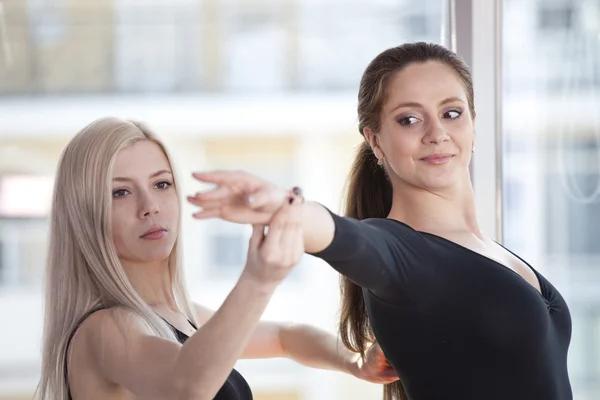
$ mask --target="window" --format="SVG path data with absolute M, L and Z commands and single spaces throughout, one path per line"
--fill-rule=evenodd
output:
M 410 16 L 404 19 L 404 22 L 408 25 L 407 30 L 410 34 L 412 36 L 420 38 L 429 35 L 432 31 L 429 27 L 429 15 L 418 15 Z
M 17 175 L 2 175 L 0 179 L 0 286 L 19 286 L 37 284 L 41 281 L 42 273 L 45 263 L 47 236 L 47 222 L 46 217 L 50 209 L 53 181 L 53 177 L 43 176 Z
M 263 138 L 249 138 L 251 139 L 212 140 L 206 141 L 206 152 L 210 169 L 239 169 L 247 171 L 284 187 L 290 186 L 294 181 L 294 144 L 293 140 L 282 138 L 267 139 Z M 245 264 L 248 246 L 248 241 L 251 235 L 251 227 L 218 220 L 207 220 L 205 224 L 208 236 L 205 257 L 208 276 L 214 277 L 230 278 L 240 273 Z
M 14 175 L 0 175 L 0 218 L 30 218 L 45 217 L 48 213 L 50 209 L 53 186 L 53 178 L 46 176 Z
M 210 265 L 213 265 L 220 269 L 224 268 L 228 270 L 238 268 L 244 265 L 246 260 L 244 256 L 246 248 L 247 236 L 241 229 L 231 229 L 231 233 L 224 229 L 219 229 L 219 232 L 211 235 L 210 245 L 213 251 L 211 251 L 212 257 L 210 261 Z
M 573 333 L 569 355 L 569 370 L 575 398 L 585 400 L 600 398 L 600 381 L 598 327 L 598 313 L 589 310 L 597 310 L 600 303 L 600 246 L 598 240 L 600 232 L 600 120 L 598 112 L 600 105 L 599 86 L 600 47 L 598 40 L 598 17 L 592 26 L 580 23 L 587 15 L 599 16 L 600 5 L 597 1 L 577 0 L 564 2 L 541 0 L 504 0 L 502 49 L 503 55 L 503 113 L 502 117 L 503 135 L 503 213 L 504 241 L 508 246 L 526 254 L 526 258 L 560 290 L 569 305 L 573 321 Z M 513 26 L 530 34 L 517 36 L 510 34 Z M 518 88 L 527 78 L 531 81 L 527 89 Z
M 358 86 L 361 75 L 373 56 L 388 48 L 396 46 L 405 41 L 426 40 L 437 42 L 441 41 L 442 1 L 420 0 L 381 0 L 374 3 L 360 0 L 337 0 L 325 3 L 312 1 L 300 2 L 298 19 L 299 29 L 299 58 L 298 63 L 299 87 L 308 89 L 345 90 L 355 90 Z
M 565 30 L 573 29 L 574 23 L 574 18 L 575 14 L 573 6 L 568 4 L 566 4 L 559 6 L 545 5 L 541 6 L 538 12 L 538 25 L 540 30 L 548 31 Z
M 174 92 L 199 90 L 202 86 L 201 35 L 202 24 L 199 2 L 194 0 L 182 0 L 170 1 L 168 5 L 161 2 L 133 2 L 118 0 L 115 4 L 115 26 L 114 55 L 115 85 L 118 91 L 133 92 Z
M 16 218 L 12 219 L 0 218 L 0 286 L 8 287 L 27 286 L 35 286 L 41 283 L 46 260 L 46 253 L 48 229 L 47 220 L 42 218 Z
M 549 175 L 547 179 L 547 187 L 546 198 L 548 202 L 546 217 L 549 221 L 555 220 L 557 215 L 564 215 L 565 222 L 558 226 L 566 228 L 547 236 L 547 247 L 550 254 L 563 255 L 568 254 L 581 257 L 594 256 L 600 256 L 600 247 L 597 242 L 600 235 L 600 201 L 594 198 L 600 198 L 600 172 L 582 172 L 571 176 Z
M 222 29 L 225 36 L 224 47 L 221 60 L 224 66 L 223 84 L 225 90 L 239 90 L 269 91 L 285 89 L 288 83 L 287 44 L 288 39 L 286 11 L 285 2 L 268 2 L 248 5 L 248 3 L 237 0 L 230 0 L 221 3 L 222 19 L 223 24 Z
M 46 0 L 28 2 L 27 16 L 20 21 L 30 32 L 30 36 L 25 43 L 18 43 L 28 55 L 23 61 L 33 75 L 30 83 L 32 91 L 46 93 L 79 93 L 87 91 L 104 91 L 111 89 L 112 71 L 111 65 L 112 43 L 112 34 L 111 30 L 112 12 L 110 3 L 103 1 L 91 2 L 76 6 L 65 0 L 52 1 Z

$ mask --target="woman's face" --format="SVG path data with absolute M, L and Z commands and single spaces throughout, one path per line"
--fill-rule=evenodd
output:
M 468 166 L 470 162 L 473 145 L 474 121 L 469 109 L 466 91 L 456 72 L 444 63 L 430 61 L 423 63 L 413 63 L 398 72 L 389 83 L 387 89 L 387 100 L 384 105 L 380 117 L 380 131 L 376 134 L 365 128 L 365 135 L 378 158 L 384 157 L 391 180 L 402 185 L 408 185 L 429 191 L 438 191 L 452 186 L 468 176 Z
M 163 262 L 168 259 L 177 238 L 180 206 L 169 161 L 159 145 L 149 140 L 145 140 L 136 143 L 120 151 L 117 155 L 112 174 L 112 235 L 119 257 L 125 265 L 140 265 Z

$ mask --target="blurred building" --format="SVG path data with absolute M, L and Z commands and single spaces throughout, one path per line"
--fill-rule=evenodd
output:
M 447 0 L 172 0 L 168 3 L 156 0 L 0 0 L 0 160 L 0 356 L 0 399 L 30 398 L 38 378 L 42 311 L 41 289 L 47 238 L 47 216 L 55 167 L 61 150 L 77 131 L 97 117 L 112 115 L 146 121 L 167 142 L 184 177 L 183 191 L 190 194 L 200 188 L 189 176 L 189 171 L 224 167 L 249 170 L 285 186 L 301 184 L 309 196 L 336 210 L 341 206 L 343 184 L 357 143 L 355 107 L 358 82 L 367 63 L 382 50 L 406 41 L 422 40 L 447 43 Z M 600 99 L 600 6 L 596 0 L 505 0 L 503 22 L 503 155 L 504 242 L 538 268 L 564 293 L 573 313 L 574 333 L 569 362 L 576 400 L 600 398 L 600 247 L 597 243 L 600 209 Z M 216 221 L 199 222 L 184 218 L 187 277 L 194 300 L 216 308 L 232 287 L 244 263 L 248 228 Z M 317 400 L 378 398 L 380 388 L 337 373 L 311 370 L 285 360 L 249 361 L 238 363 L 259 399 Z M 337 274 L 319 261 L 307 255 L 274 297 L 264 318 L 311 322 L 334 332 L 338 308 Z M 192 209 L 185 205 L 183 213 L 190 216 Z

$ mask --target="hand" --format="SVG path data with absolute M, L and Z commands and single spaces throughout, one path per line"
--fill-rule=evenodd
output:
M 187 200 L 191 203 L 202 208 L 202 210 L 193 214 L 194 218 L 201 219 L 218 218 L 232 222 L 258 224 L 267 224 L 283 203 L 287 195 L 287 191 L 276 186 L 251 174 L 241 171 L 214 171 L 202 173 L 194 173 L 193 177 L 202 182 L 217 184 L 214 189 L 204 192 L 199 192 L 192 196 L 188 196 Z
M 386 384 L 394 382 L 399 379 L 395 371 L 383 353 L 380 347 L 376 342 L 366 351 L 364 362 L 359 355 L 352 366 L 352 374 L 358 378 L 369 382 L 381 384 Z
M 301 214 L 303 210 L 301 206 L 302 201 L 300 197 L 290 194 L 287 200 L 274 215 L 268 226 L 268 232 L 265 236 L 265 225 L 253 225 L 253 233 L 250 239 L 246 266 L 242 274 L 242 279 L 251 279 L 262 284 L 277 285 L 285 278 L 304 253 L 304 249 L 302 225 L 302 218 Z

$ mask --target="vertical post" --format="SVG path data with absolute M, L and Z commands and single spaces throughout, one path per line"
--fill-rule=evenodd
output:
M 455 36 L 456 51 L 472 68 L 475 93 L 475 107 L 477 114 L 475 125 L 475 151 L 472 162 L 472 176 L 477 212 L 481 228 L 499 242 L 503 240 L 502 223 L 502 130 L 501 122 L 502 114 L 502 44 L 501 40 L 502 30 L 502 0 L 477 1 L 473 0 L 450 0 L 451 26 Z

